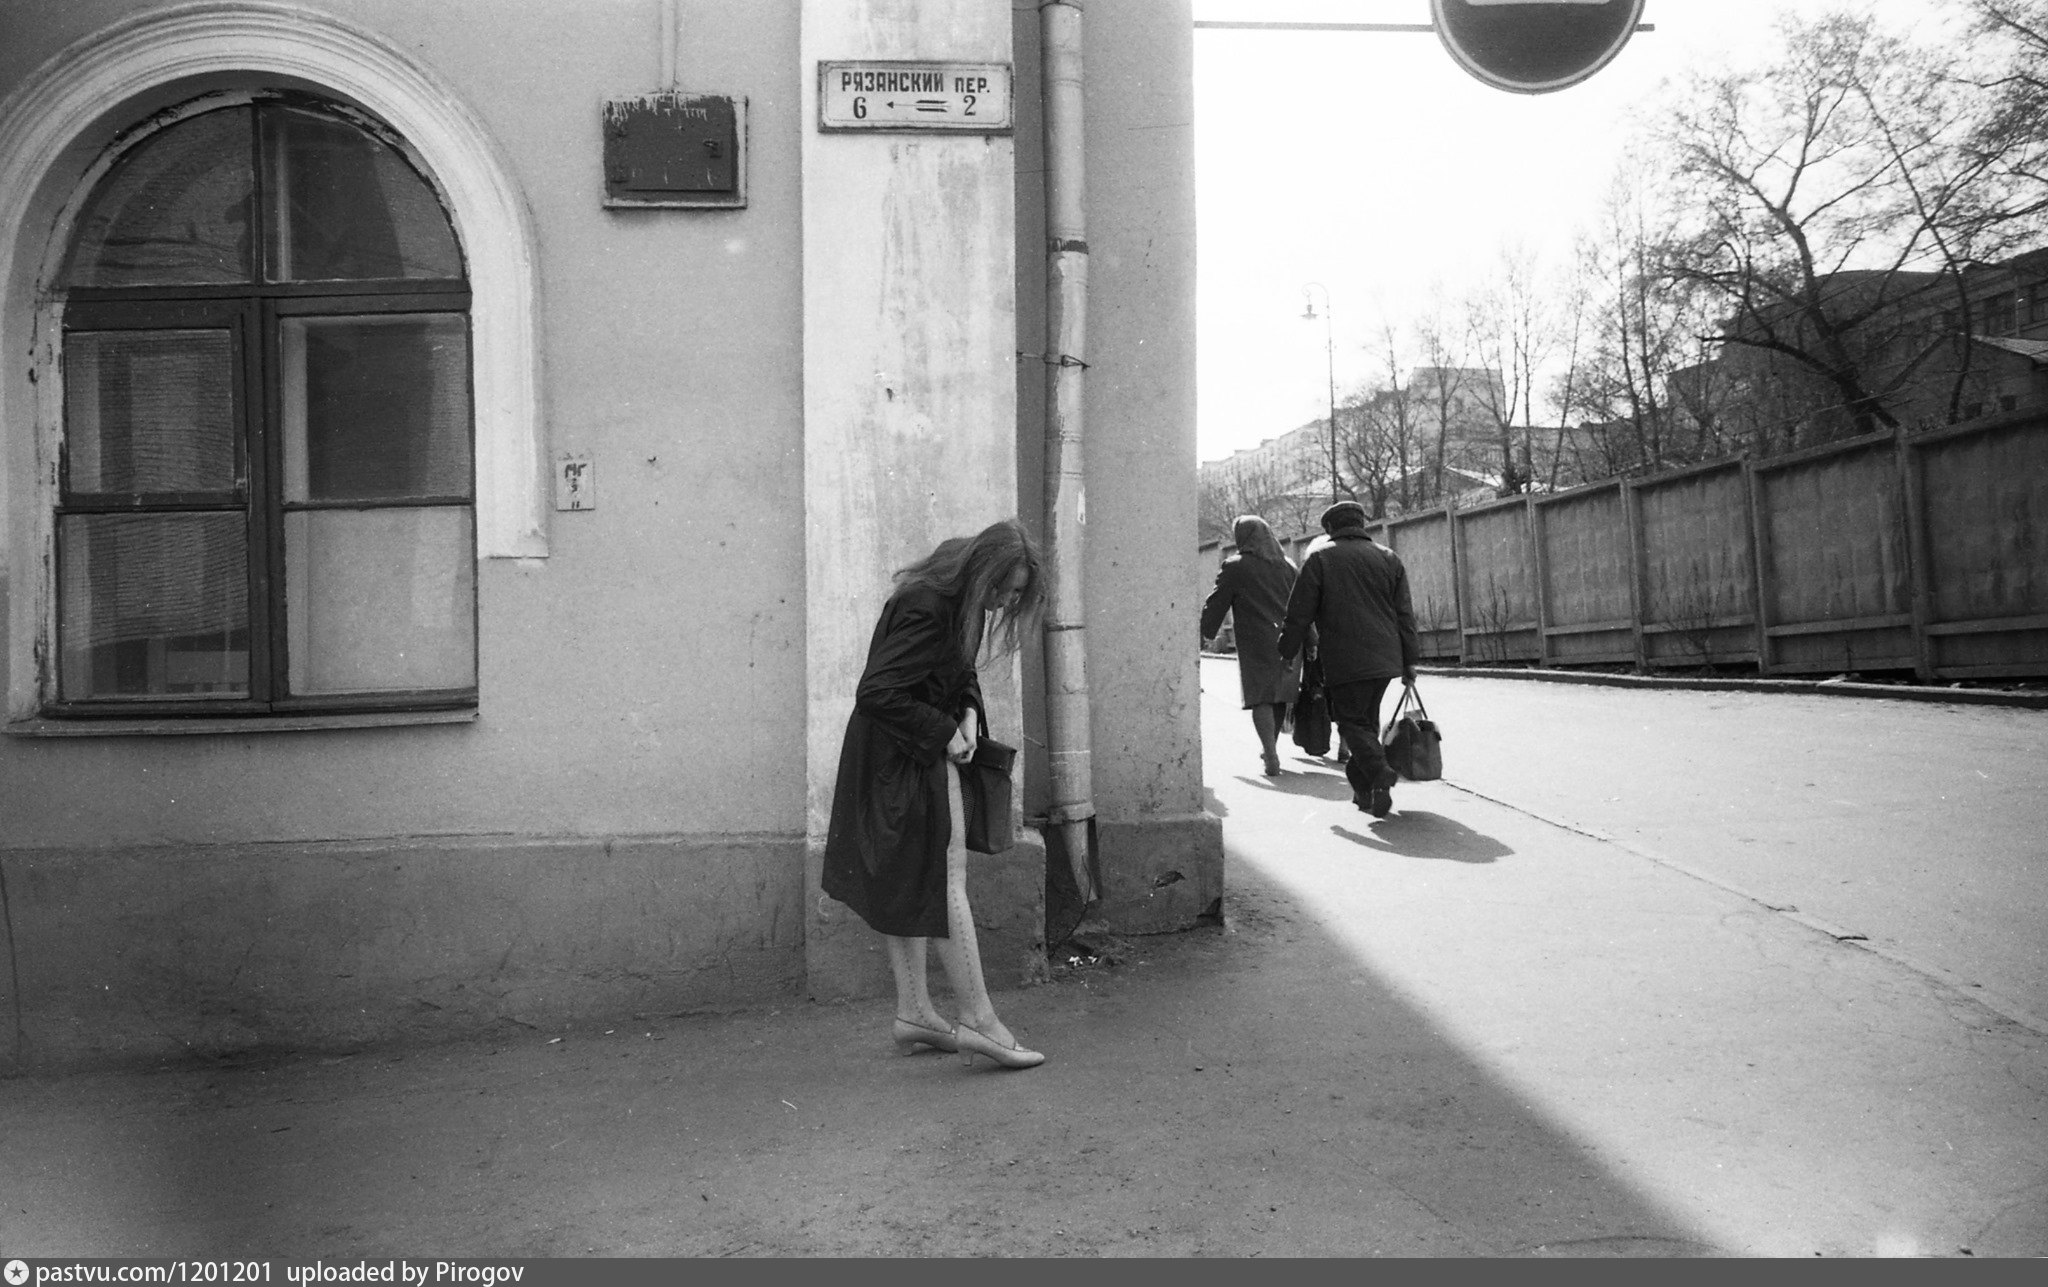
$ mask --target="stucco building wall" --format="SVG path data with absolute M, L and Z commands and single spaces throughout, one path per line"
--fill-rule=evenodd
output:
M 748 206 L 734 211 L 604 210 L 599 127 L 603 100 L 658 89 L 661 0 L 509 5 L 493 0 L 297 0 L 270 10 L 334 19 L 416 67 L 487 134 L 530 228 L 538 476 L 563 451 L 592 459 L 598 503 L 592 512 L 542 510 L 536 544 L 478 561 L 480 712 L 473 723 L 182 736 L 0 736 L 0 872 L 18 977 L 0 978 L 25 1035 L 0 1062 L 49 1064 L 204 1047 L 347 1044 L 394 1034 L 870 991 L 884 984 L 861 926 L 818 933 L 833 911 L 804 890 L 845 708 L 889 571 L 945 536 L 1012 512 L 1037 523 L 1042 368 L 1007 361 L 1040 345 L 1043 275 L 1027 158 L 1036 148 L 1035 13 L 986 0 L 679 4 L 681 86 L 748 99 Z M 1188 924 L 1221 890 L 1216 820 L 1202 813 L 1184 541 L 1193 524 L 1193 244 L 1189 14 L 1178 4 L 1092 8 L 1089 168 L 1095 249 L 1088 573 L 1097 780 L 1109 914 L 1136 930 Z M 274 81 L 229 70 L 108 102 L 27 197 L 0 296 L 0 611 L 12 622 L 0 690 L 32 688 L 41 509 L 30 337 L 52 222 L 84 169 L 137 116 L 206 88 Z M 1020 112 L 1014 139 L 818 138 L 805 91 L 819 57 L 1015 58 Z M 229 4 L 35 0 L 7 5 L 0 48 L 0 125 L 50 61 L 105 27 L 147 14 L 235 11 Z M 985 959 L 998 986 L 1042 971 L 1044 849 L 1031 831 L 1011 857 L 975 869 Z M 1026 813 L 1044 769 L 1036 647 L 989 679 L 1027 745 Z M 849 493 L 847 470 L 876 463 L 858 435 L 880 425 L 907 465 L 940 462 L 967 482 L 958 492 L 880 469 Z M 903 241 L 904 213 L 945 190 L 971 193 L 950 240 Z M 922 402 L 884 393 L 905 338 L 944 350 Z M 833 256 L 879 289 L 848 296 Z

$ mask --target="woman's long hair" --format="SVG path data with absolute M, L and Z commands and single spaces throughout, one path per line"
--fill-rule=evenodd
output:
M 1016 519 L 1006 519 L 991 525 L 973 536 L 948 538 L 923 559 L 894 573 L 898 591 L 914 586 L 928 588 L 960 604 L 961 656 L 969 666 L 978 663 L 985 643 L 992 641 L 989 656 L 999 656 L 1018 650 L 1023 630 L 1038 619 L 1045 596 L 1042 556 Z M 1013 601 L 1009 596 L 1010 585 L 1019 568 L 1026 573 L 1025 583 Z
M 1258 515 L 1242 515 L 1235 520 L 1233 526 L 1233 540 L 1240 555 L 1286 565 L 1291 568 L 1295 565 L 1288 558 L 1268 522 Z

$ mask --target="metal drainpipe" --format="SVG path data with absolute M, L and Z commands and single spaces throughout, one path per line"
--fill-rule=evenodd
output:
M 1083 586 L 1086 503 L 1082 453 L 1085 331 L 1088 259 L 1083 198 L 1083 96 L 1082 9 L 1077 0 L 1046 0 L 1039 8 L 1043 88 L 1048 280 L 1046 359 L 1049 375 L 1045 465 L 1048 601 L 1044 640 L 1051 793 L 1049 820 L 1058 827 L 1082 900 L 1094 901 L 1092 761 Z

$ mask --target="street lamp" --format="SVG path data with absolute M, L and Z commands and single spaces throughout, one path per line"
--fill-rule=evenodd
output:
M 1304 285 L 1305 310 L 1301 318 L 1312 321 L 1317 318 L 1312 291 L 1323 291 L 1323 308 L 1322 319 L 1326 324 L 1326 357 L 1328 364 L 1329 417 L 1329 456 L 1331 504 L 1338 503 L 1339 497 L 1337 423 L 1334 382 L 1334 345 L 1329 292 L 1326 287 L 1314 282 Z

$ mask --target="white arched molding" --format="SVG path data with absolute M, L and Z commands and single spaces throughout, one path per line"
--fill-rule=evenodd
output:
M 326 89 L 373 112 L 407 141 L 442 193 L 465 253 L 470 284 L 477 486 L 477 541 L 481 557 L 543 557 L 547 554 L 538 380 L 534 237 L 528 214 L 500 148 L 448 85 L 380 38 L 317 10 L 255 0 L 200 0 L 116 22 L 86 37 L 47 61 L 0 105 L 0 290 L 16 282 L 17 255 L 44 261 L 50 233 L 67 238 L 71 230 L 25 227 L 36 195 L 73 142 L 101 122 L 110 106 L 176 81 L 227 75 L 287 77 Z M 0 319 L 29 319 L 39 301 L 7 300 Z M 12 407 L 0 434 L 32 432 Z M 5 352 L 26 352 L 27 336 L 7 335 Z

